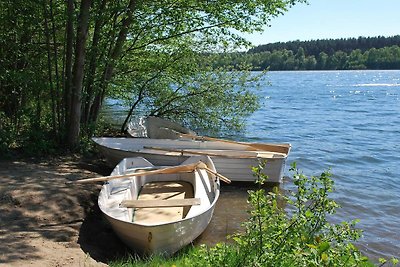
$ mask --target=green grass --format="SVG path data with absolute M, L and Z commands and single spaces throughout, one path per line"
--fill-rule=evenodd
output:
M 190 266 L 189 263 L 193 261 L 193 257 L 198 253 L 199 248 L 196 248 L 189 245 L 171 257 L 166 257 L 155 255 L 151 256 L 147 258 L 139 258 L 141 257 L 131 255 L 121 259 L 109 263 L 109 267 L 126 267 L 130 266 L 141 267 L 149 267 L 170 266 L 174 266 L 178 267 L 183 266 Z

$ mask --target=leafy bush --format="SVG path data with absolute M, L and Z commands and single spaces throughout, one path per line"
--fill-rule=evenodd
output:
M 26 156 L 39 156 L 53 154 L 58 150 L 60 150 L 60 145 L 55 138 L 55 135 L 51 128 L 45 120 L 41 122 L 33 121 L 29 114 L 22 114 L 15 123 L 11 117 L 6 116 L 4 112 L 0 112 L 0 153 L 4 156 L 8 156 L 16 152 Z
M 0 153 L 2 154 L 7 153 L 12 143 L 13 137 L 12 139 L 13 134 L 13 130 L 11 121 L 10 120 L 4 113 L 0 111 Z
M 296 190 L 289 192 L 288 196 L 281 195 L 276 187 L 272 192 L 266 193 L 264 189 L 249 192 L 249 202 L 251 206 L 249 220 L 244 223 L 245 232 L 232 237 L 236 243 L 234 246 L 219 244 L 225 249 L 208 249 L 204 247 L 199 255 L 204 255 L 211 266 L 218 265 L 227 266 L 336 266 L 369 265 L 368 258 L 364 257 L 352 243 L 361 236 L 361 231 L 355 228 L 356 221 L 348 223 L 344 222 L 339 225 L 328 223 L 327 216 L 334 213 L 338 205 L 334 200 L 328 198 L 328 194 L 333 191 L 333 183 L 330 172 L 324 172 L 319 176 L 305 177 L 293 164 L 291 170 L 295 172 L 293 178 Z M 262 185 L 267 178 L 261 171 L 266 163 L 262 163 L 253 170 L 259 178 L 257 182 Z M 224 257 L 227 249 L 233 251 L 235 261 L 226 265 Z M 283 210 L 282 205 L 278 205 L 279 201 L 285 201 L 287 212 Z

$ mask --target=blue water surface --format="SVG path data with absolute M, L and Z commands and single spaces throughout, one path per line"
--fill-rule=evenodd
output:
M 335 217 L 338 221 L 360 219 L 358 227 L 364 230 L 364 235 L 359 244 L 360 249 L 373 258 L 381 257 L 400 256 L 400 113 L 400 71 L 330 71 L 312 72 L 301 71 L 297 72 L 268 72 L 259 93 L 262 97 L 262 107 L 248 119 L 245 134 L 240 137 L 249 141 L 266 142 L 288 142 L 292 144 L 292 150 L 288 160 L 288 166 L 293 161 L 297 162 L 297 166 L 307 175 L 316 175 L 329 168 L 333 174 L 336 190 L 332 197 L 342 206 Z M 283 186 L 290 187 L 291 179 L 287 178 Z

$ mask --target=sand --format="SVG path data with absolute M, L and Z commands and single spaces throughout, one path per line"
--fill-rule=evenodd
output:
M 112 172 L 102 159 L 93 158 L 89 159 L 76 156 L 62 156 L 57 158 L 0 160 L 0 267 L 5 266 L 105 266 L 111 261 L 126 256 L 132 252 L 119 240 L 103 217 L 97 205 L 97 198 L 102 184 L 65 185 L 65 181 L 108 175 Z M 228 241 L 226 237 L 240 230 L 240 225 L 247 217 L 247 190 L 255 188 L 241 185 L 234 185 L 224 186 L 216 207 L 213 218 L 206 230 L 193 244 L 202 244 L 213 245 L 217 242 Z
M 0 160 L 0 266 L 105 266 L 109 261 L 127 254 L 127 249 L 119 240 L 103 218 L 97 206 L 97 198 L 101 185 L 97 184 L 75 185 L 65 185 L 65 181 L 107 175 L 112 171 L 100 159 L 84 159 L 77 156 L 62 156 L 57 158 L 12 160 Z

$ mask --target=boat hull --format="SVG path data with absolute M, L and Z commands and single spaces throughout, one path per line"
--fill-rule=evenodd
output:
M 244 150 L 243 146 L 234 146 L 216 142 L 203 142 L 183 141 L 159 139 L 149 139 L 143 144 L 134 145 L 135 142 L 140 143 L 143 139 L 138 138 L 132 139 L 118 138 L 118 142 L 114 142 L 113 138 L 93 138 L 98 148 L 110 165 L 114 165 L 126 157 L 135 157 L 139 156 L 145 158 L 155 165 L 176 165 L 181 163 L 193 154 L 187 153 L 172 152 L 168 153 L 161 151 L 147 149 L 143 149 L 146 145 L 155 146 L 159 146 L 176 148 L 176 150 L 194 147 L 200 151 L 207 153 L 208 149 L 220 149 L 220 155 L 215 155 L 209 154 L 215 165 L 217 171 L 228 178 L 232 181 L 253 182 L 257 179 L 253 175 L 251 168 L 259 165 L 260 160 L 266 160 L 266 164 L 262 172 L 268 176 L 267 182 L 272 183 L 280 183 L 282 179 L 283 174 L 287 157 L 290 150 L 290 144 L 287 149 L 287 153 L 274 153 L 271 157 L 265 158 L 256 156 L 252 157 L 243 157 L 239 155 L 228 155 L 234 151 Z M 206 143 L 215 143 L 211 147 Z M 148 140 L 154 140 L 153 144 Z
M 140 255 L 159 255 L 168 256 L 173 254 L 183 247 L 189 244 L 201 234 L 206 229 L 212 218 L 216 203 L 219 197 L 220 191 L 219 179 L 214 176 L 209 176 L 205 170 L 197 170 L 191 173 L 165 174 L 136 176 L 132 178 L 112 180 L 103 185 L 99 195 L 98 202 L 100 209 L 118 237 L 130 248 Z M 134 215 L 137 209 L 129 208 L 125 208 L 118 205 L 124 200 L 138 199 L 144 185 L 148 183 L 157 182 L 165 182 L 168 181 L 176 181 L 189 182 L 193 185 L 194 197 L 201 199 L 201 205 L 191 207 L 184 218 L 178 219 L 166 222 L 158 219 L 156 214 L 154 221 L 136 221 Z M 145 164 L 140 165 L 132 163 L 129 168 L 144 168 L 153 167 L 155 166 L 143 158 L 124 158 L 114 169 L 111 175 L 117 175 L 126 174 L 126 164 L 130 162 L 144 162 Z M 184 164 L 197 162 L 200 160 L 206 164 L 211 170 L 215 171 L 215 166 L 209 157 L 205 156 L 196 156 L 187 159 Z
M 183 221 L 174 223 L 157 226 L 151 226 L 139 225 L 117 220 L 105 214 L 106 218 L 119 238 L 132 250 L 141 255 L 171 255 L 179 250 L 189 244 L 204 232 L 211 220 L 216 205 L 200 216 Z

